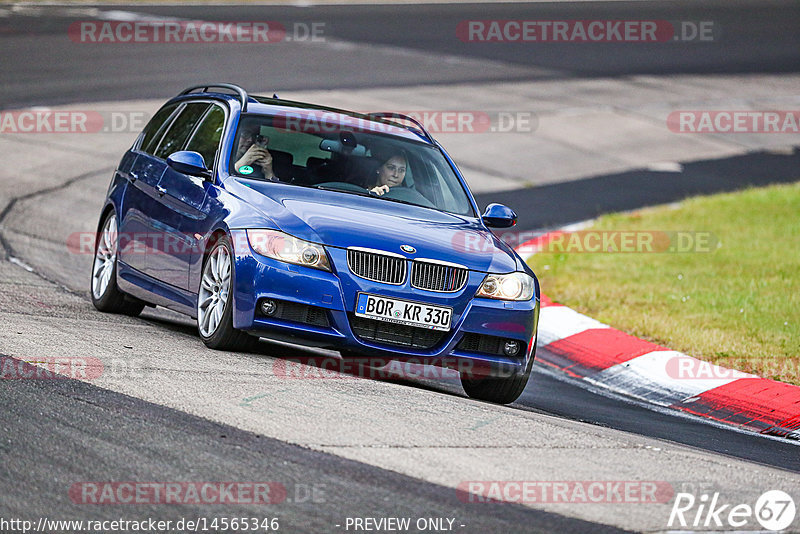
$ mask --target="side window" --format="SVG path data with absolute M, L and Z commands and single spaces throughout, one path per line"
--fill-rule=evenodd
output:
M 165 159 L 171 154 L 177 151 L 181 150 L 190 134 L 193 130 L 198 120 L 209 106 L 209 103 L 191 103 L 186 106 L 172 123 L 164 136 L 154 154 L 158 158 Z
M 177 104 L 173 104 L 161 108 L 150 120 L 144 130 L 142 141 L 139 149 L 145 152 L 151 154 L 161 136 L 155 134 L 163 133 L 164 125 L 171 116 L 177 107 Z
M 224 126 L 225 114 L 222 108 L 213 104 L 209 111 L 208 111 L 186 147 L 186 150 L 195 151 L 202 155 L 208 168 L 213 168 Z

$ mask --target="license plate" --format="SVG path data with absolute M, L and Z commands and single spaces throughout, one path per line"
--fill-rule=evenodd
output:
M 358 293 L 355 315 L 361 317 L 399 324 L 444 331 L 449 331 L 452 315 L 452 308 L 443 306 L 430 305 L 423 303 L 385 297 L 363 293 Z

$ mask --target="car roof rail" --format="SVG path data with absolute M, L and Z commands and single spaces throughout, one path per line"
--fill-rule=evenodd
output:
M 408 121 L 415 125 L 429 142 L 434 143 L 434 139 L 431 135 L 419 121 L 407 115 L 395 112 L 375 112 L 371 113 L 367 113 L 366 116 L 384 119 L 399 119 Z M 407 128 L 411 129 L 407 125 L 403 125 Z
M 230 90 L 236 93 L 239 97 L 240 102 L 242 106 L 242 112 L 246 112 L 249 96 L 243 88 L 237 85 L 228 83 L 219 83 L 215 84 L 206 84 L 193 86 L 186 89 L 178 95 L 185 95 L 191 93 L 196 90 L 201 89 L 205 92 L 209 92 L 209 88 L 221 88 Z

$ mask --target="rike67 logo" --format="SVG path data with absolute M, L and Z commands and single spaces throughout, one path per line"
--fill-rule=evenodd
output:
M 764 493 L 756 500 L 754 505 L 747 503 L 732 504 L 724 501 L 718 491 L 711 495 L 704 493 L 698 498 L 692 493 L 677 493 L 669 518 L 668 527 L 689 527 L 714 530 L 731 528 L 756 527 L 756 522 L 766 531 L 781 531 L 790 527 L 795 520 L 796 512 L 795 502 L 789 494 L 780 490 L 771 490 Z

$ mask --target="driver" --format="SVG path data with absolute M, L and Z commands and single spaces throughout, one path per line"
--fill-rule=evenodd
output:
M 404 181 L 408 163 L 407 157 L 402 153 L 397 153 L 387 159 L 377 168 L 376 173 L 375 185 L 367 188 L 372 192 L 380 196 L 388 192 L 391 188 L 399 185 Z

